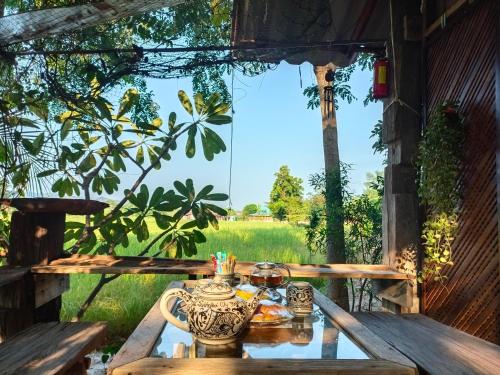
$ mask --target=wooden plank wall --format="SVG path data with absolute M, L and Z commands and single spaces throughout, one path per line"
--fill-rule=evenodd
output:
M 459 233 L 454 243 L 453 252 L 454 266 L 444 269 L 448 279 L 443 285 L 434 281 L 423 286 L 423 308 L 425 314 L 439 321 L 500 345 L 500 314 L 499 309 L 500 287 L 499 262 L 499 235 L 496 186 L 496 161 L 495 76 L 497 24 L 496 0 L 484 0 L 479 2 L 461 20 L 432 36 L 427 45 L 426 55 L 427 79 L 427 107 L 429 116 L 437 104 L 446 99 L 459 100 L 466 119 L 466 132 L 465 161 L 460 178 L 459 185 L 464 199 L 459 208 Z

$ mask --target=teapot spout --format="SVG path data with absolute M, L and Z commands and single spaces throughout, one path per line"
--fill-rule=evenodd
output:
M 257 292 L 247 301 L 248 311 L 248 316 L 251 317 L 255 311 L 266 290 L 267 289 L 261 288 L 259 288 Z

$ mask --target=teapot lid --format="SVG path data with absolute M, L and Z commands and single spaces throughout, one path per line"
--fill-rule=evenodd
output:
M 224 282 L 214 281 L 202 286 L 200 290 L 201 296 L 210 299 L 225 299 L 232 298 L 235 294 L 235 292 L 228 283 Z
M 275 263 L 268 262 L 267 260 L 264 262 L 256 263 L 255 266 L 256 267 L 260 269 L 275 269 L 277 267 Z

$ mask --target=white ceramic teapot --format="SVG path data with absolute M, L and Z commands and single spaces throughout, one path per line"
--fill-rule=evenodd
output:
M 257 307 L 264 290 L 260 290 L 247 301 L 235 296 L 235 292 L 227 283 L 214 281 L 197 287 L 195 293 L 190 293 L 184 289 L 176 288 L 168 290 L 162 297 L 160 303 L 160 309 L 166 320 L 177 327 L 194 335 L 198 341 L 208 345 L 226 344 L 235 341 L 237 337 L 246 327 Z M 176 318 L 169 310 L 168 303 L 171 298 L 179 298 L 185 302 L 185 308 L 188 320 L 187 324 Z

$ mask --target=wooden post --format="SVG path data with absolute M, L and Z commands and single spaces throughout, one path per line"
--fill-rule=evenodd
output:
M 420 134 L 421 114 L 421 46 L 414 29 L 408 30 L 411 25 L 421 25 L 420 0 L 401 1 L 389 0 L 389 8 L 391 31 L 389 38 L 388 54 L 391 62 L 391 96 L 384 101 L 383 132 L 383 140 L 388 146 L 388 156 L 389 162 L 385 170 L 385 184 L 383 212 L 383 260 L 385 264 L 407 273 L 414 273 L 416 269 L 417 252 L 419 241 L 418 203 L 416 189 L 416 174 L 415 161 Z M 384 305 L 388 306 L 391 302 L 386 294 Z M 414 303 L 411 312 L 418 308 L 418 303 Z M 399 311 L 399 307 L 395 306 L 393 310 Z M 396 298 L 392 303 L 398 303 Z
M 12 213 L 11 221 L 9 247 L 7 262 L 11 266 L 18 266 L 29 267 L 33 265 L 46 265 L 53 260 L 64 257 L 64 242 L 65 220 L 66 213 L 79 214 L 95 213 L 103 210 L 107 205 L 99 202 L 67 199 L 14 199 L 2 203 L 11 205 L 19 210 Z M 61 307 L 61 295 L 69 286 L 69 280 L 67 275 L 48 274 L 44 275 L 34 275 L 29 271 L 21 281 L 3 287 L 1 292 L 10 296 L 11 306 L 4 306 L 0 313 L 0 342 L 35 323 L 54 321 L 58 321 Z
M 8 255 L 8 264 L 14 266 L 28 266 L 36 264 L 45 264 L 63 255 L 65 219 L 65 213 L 28 213 L 17 211 L 12 214 L 10 234 L 10 245 Z M 0 338 L 4 339 L 38 322 L 59 321 L 59 316 L 61 305 L 61 296 L 59 295 L 37 308 L 36 303 L 36 284 L 33 275 L 29 273 L 24 278 L 22 282 L 17 285 L 13 285 L 12 288 L 21 288 L 20 306 L 15 309 L 9 309 L 0 313 Z

